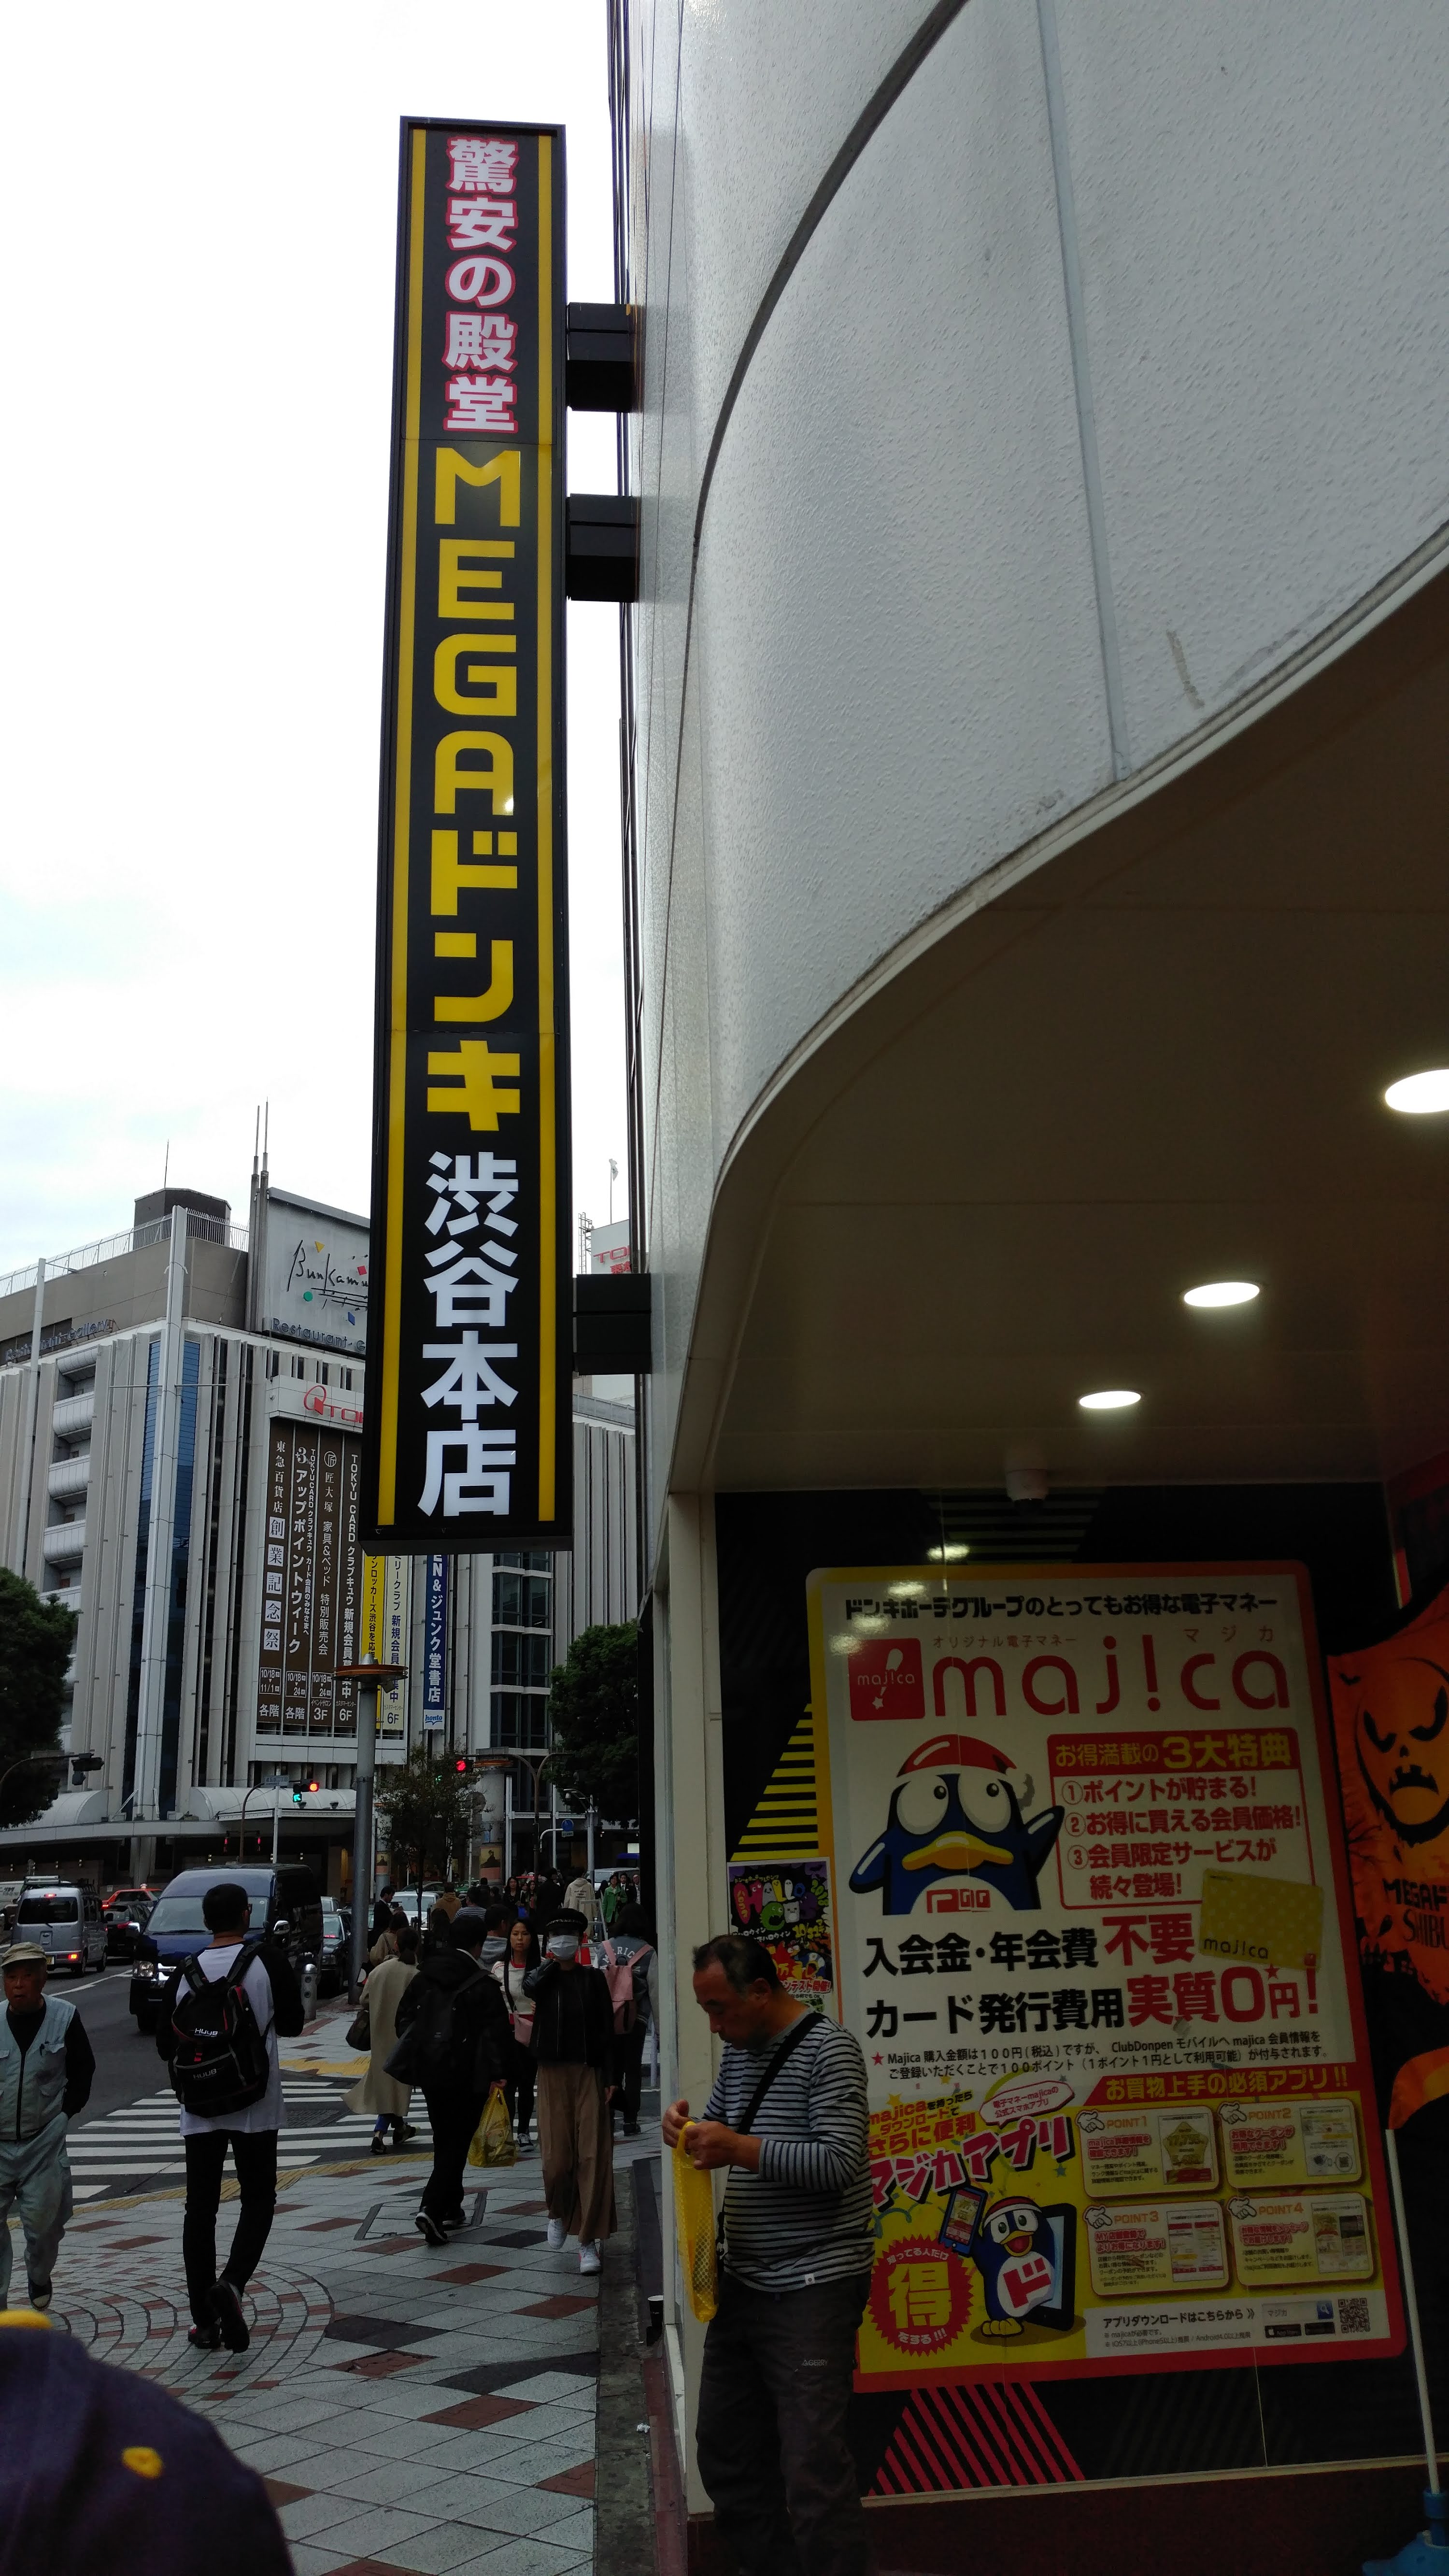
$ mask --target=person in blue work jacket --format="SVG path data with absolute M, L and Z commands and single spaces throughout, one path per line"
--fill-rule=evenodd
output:
M 51 2302 L 53 2269 L 61 2238 L 73 2206 L 66 2142 L 67 2122 L 89 2099 L 94 2070 L 94 2056 L 74 2004 L 46 1995 L 47 1954 L 36 1943 L 12 1943 L 2 1959 L 6 2009 L 0 2016 L 0 2309 L 8 2308 L 13 2247 L 8 2222 L 11 2207 L 17 2207 L 24 2234 L 30 2308 L 44 2310 Z

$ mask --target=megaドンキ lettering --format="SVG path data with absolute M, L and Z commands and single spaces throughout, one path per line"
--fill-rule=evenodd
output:
M 517 670 L 509 664 L 469 662 L 460 676 L 458 665 L 463 653 L 492 652 L 495 639 L 483 635 L 464 633 L 444 637 L 436 647 L 434 661 L 434 693 L 437 703 L 447 711 L 466 715 L 480 711 L 497 717 L 513 717 L 517 711 Z
M 435 466 L 435 525 L 448 527 L 456 523 L 456 495 L 459 482 L 481 489 L 497 484 L 500 527 L 520 526 L 521 486 L 521 450 L 503 450 L 479 466 L 471 463 L 450 446 L 438 449 Z
M 490 731 L 453 731 L 441 737 L 436 748 L 434 810 L 440 814 L 455 814 L 459 792 L 482 792 L 490 795 L 493 814 L 512 812 L 514 788 L 514 761 L 512 747 L 501 735 Z M 485 765 L 476 768 L 464 765 L 468 755 L 477 753 Z

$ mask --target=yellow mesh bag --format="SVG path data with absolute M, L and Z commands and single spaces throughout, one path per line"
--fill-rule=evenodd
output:
M 518 2153 L 505 2094 L 501 2085 L 495 2085 L 491 2090 L 468 2152 L 468 2163 L 476 2167 L 502 2167 L 517 2163 Z
M 697 2170 L 687 2154 L 687 2140 L 693 2123 L 686 2123 L 673 2152 L 674 2195 L 682 2271 L 694 2317 L 706 2323 L 715 2316 L 717 2305 L 717 2259 L 714 2196 L 710 2173 Z

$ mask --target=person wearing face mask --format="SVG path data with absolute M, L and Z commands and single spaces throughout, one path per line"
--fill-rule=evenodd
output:
M 602 2239 L 615 2231 L 610 2104 L 613 2094 L 614 2011 L 607 1981 L 601 1970 L 580 1963 L 579 1950 L 586 1928 L 581 1912 L 564 1909 L 549 1922 L 544 1960 L 524 1977 L 524 1992 L 534 2000 L 533 2050 L 536 2063 L 539 2142 L 548 2212 L 548 2244 L 557 2251 L 571 2234 L 579 2238 L 581 2273 L 600 2272 Z

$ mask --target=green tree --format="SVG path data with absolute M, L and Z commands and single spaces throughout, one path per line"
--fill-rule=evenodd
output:
M 418 1883 L 426 1877 L 466 1874 L 475 1830 L 477 1788 L 448 1762 L 434 1763 L 427 1745 L 421 1745 L 399 1766 L 391 1766 L 377 1776 L 376 1807 L 389 1821 L 395 1879 L 412 1874 L 408 1864 L 414 1864 Z
M 48 1753 L 57 1749 L 67 1668 L 77 1626 L 76 1614 L 58 1604 L 46 1604 L 28 1581 L 0 1567 L 0 1774 L 26 1756 Z M 8 1826 L 31 1822 L 50 1804 L 62 1775 L 61 1765 L 35 1761 L 14 1772 L 0 1794 L 0 1824 Z
M 542 1774 L 570 1796 L 588 1800 L 610 1819 L 627 1821 L 638 1813 L 639 1744 L 638 1634 L 636 1622 L 588 1627 L 573 1641 L 564 1662 L 554 1667 L 550 1677 L 549 1714 L 554 1744 Z

